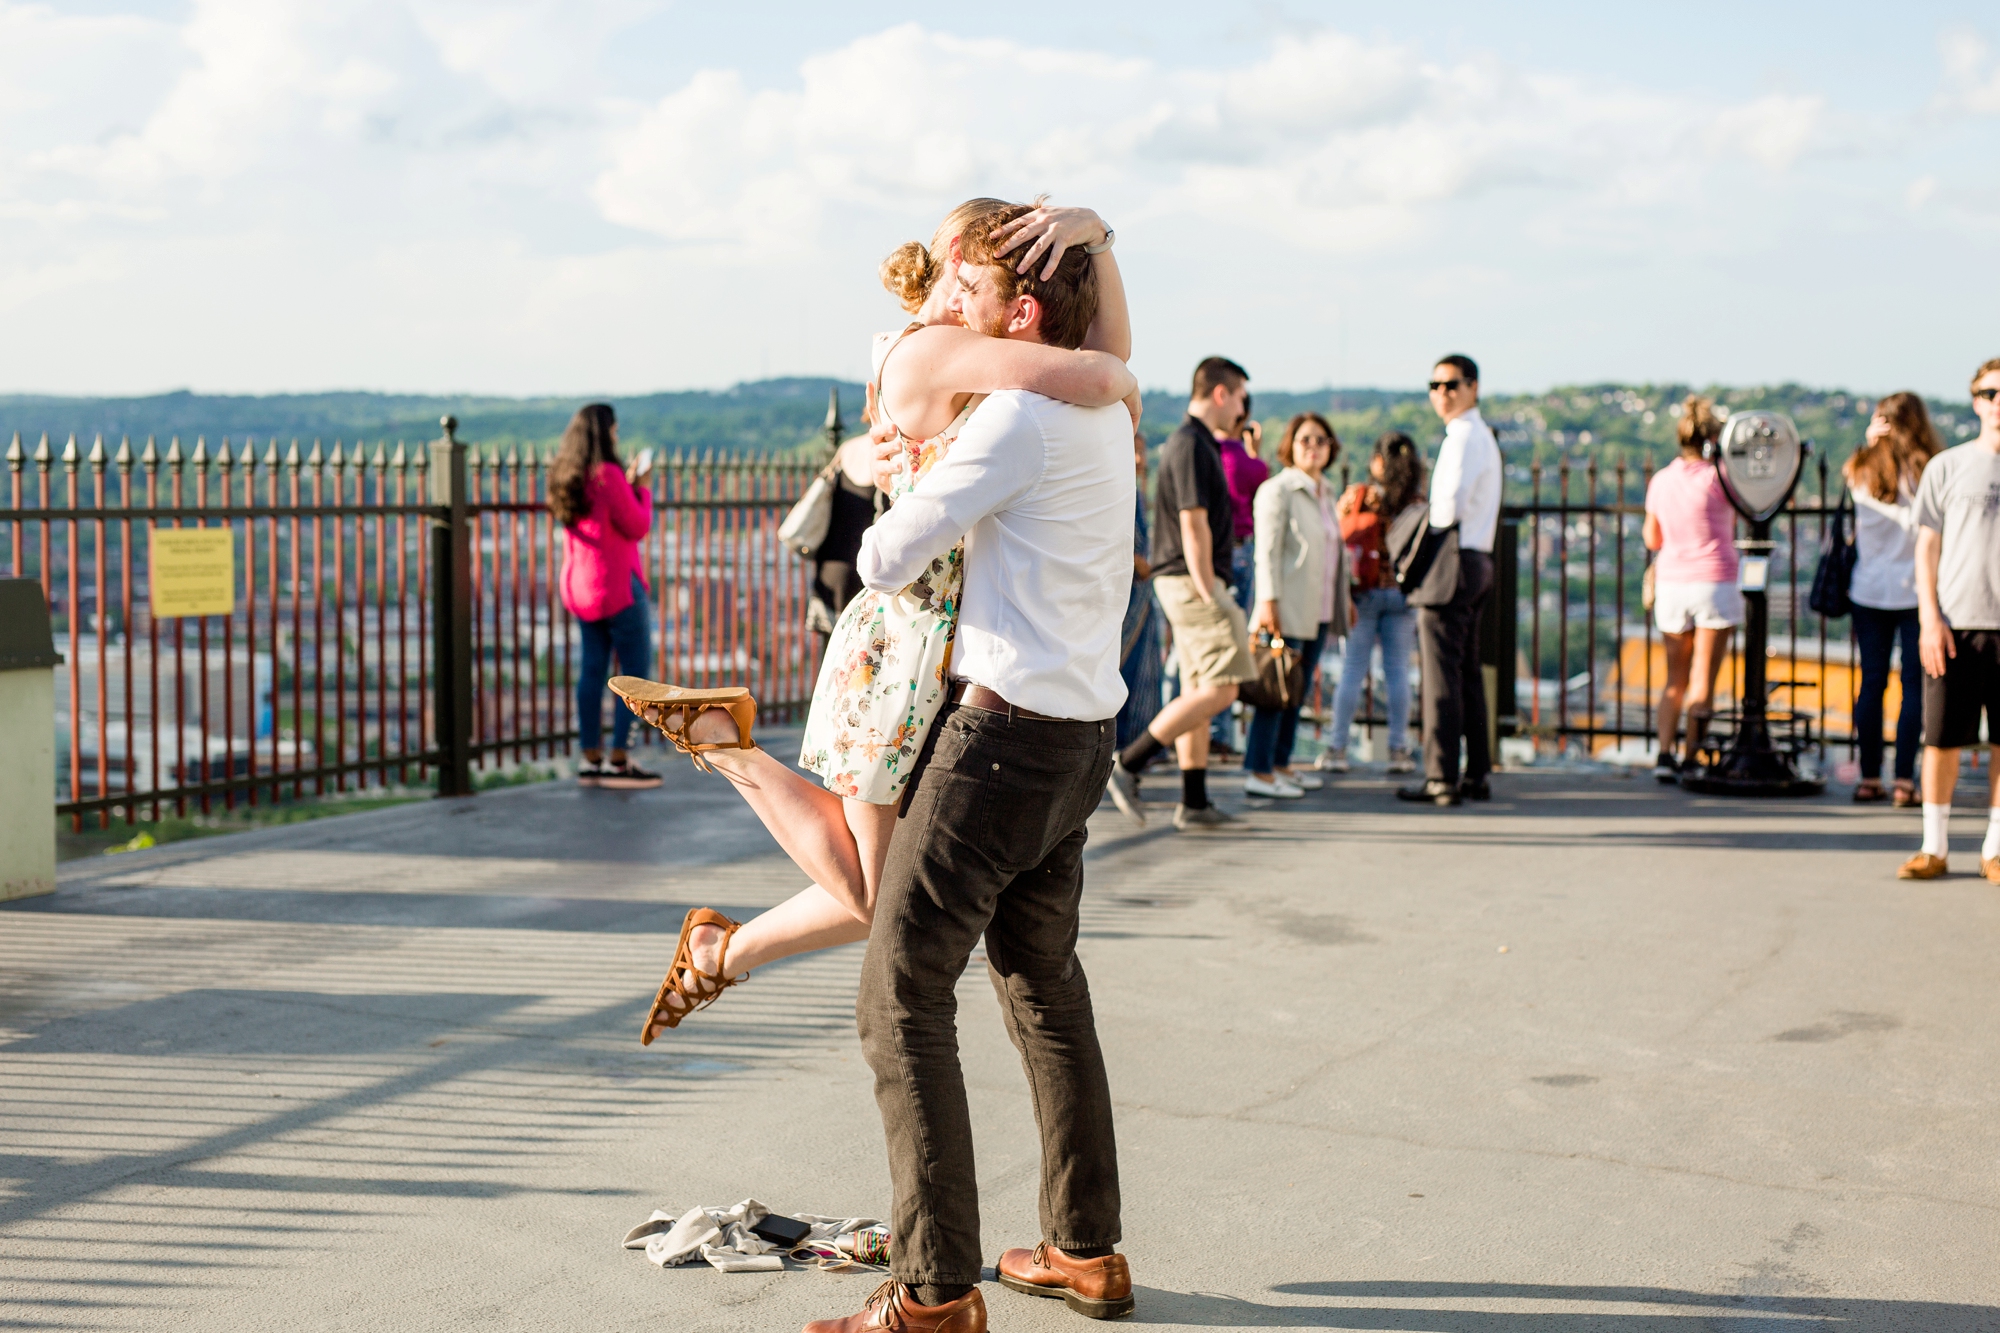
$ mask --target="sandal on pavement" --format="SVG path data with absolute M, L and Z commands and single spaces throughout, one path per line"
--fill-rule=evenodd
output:
M 1892 799 L 1892 806 L 1896 808 L 1908 808 L 1916 806 L 1921 803 L 1914 786 L 1904 784 L 1899 782 L 1894 788 Z
M 741 924 L 708 908 L 694 908 L 686 914 L 673 961 L 656 995 L 642 1031 L 642 1045 L 650 1045 L 656 1035 L 655 1028 L 675 1028 L 683 1018 L 712 1003 L 724 990 L 747 979 L 748 973 L 738 977 L 704 971 L 693 962 L 690 940 L 693 928 L 704 925 L 716 926 L 724 931 L 723 960 L 730 940 Z M 680 997 L 681 1005 L 677 1010 L 669 1009 L 667 1000 L 674 995 Z M 682 981 L 687 977 L 693 989 Z
M 1863 779 L 1852 792 L 1852 803 L 1879 803 L 1889 798 L 1878 781 Z
M 657 728 L 677 748 L 689 755 L 697 767 L 706 772 L 714 772 L 704 757 L 704 752 L 727 748 L 750 750 L 758 748 L 751 735 L 757 704 L 745 687 L 690 689 L 630 676 L 617 676 L 608 681 L 609 687 L 635 714 Z M 738 740 L 734 747 L 718 742 L 696 743 L 686 740 L 686 733 L 697 717 L 711 706 L 725 710 L 737 724 Z M 658 718 L 647 718 L 647 709 L 657 709 Z M 678 728 L 667 725 L 678 717 Z

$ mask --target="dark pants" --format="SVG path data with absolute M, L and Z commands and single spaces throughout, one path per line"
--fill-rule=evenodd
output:
M 1423 743 L 1427 778 L 1456 786 L 1460 779 L 1459 746 L 1462 737 L 1466 748 L 1465 780 L 1483 780 L 1491 770 L 1485 694 L 1478 639 L 1481 612 L 1492 591 L 1493 574 L 1490 554 L 1461 550 L 1458 587 L 1449 604 L 1419 607 L 1418 626 L 1421 660 Z
M 847 605 L 860 591 L 863 585 L 853 562 L 828 560 L 817 563 L 814 572 L 813 594 L 825 603 L 832 617 L 836 622 Z
M 1111 1101 L 1086 979 L 1076 955 L 1087 819 L 1100 801 L 1113 761 L 1113 722 L 1037 722 L 959 705 L 947 708 L 931 731 L 889 850 L 855 1008 L 863 1051 L 875 1077 L 893 1179 L 891 1274 L 903 1284 L 972 1285 L 980 1282 L 982 1250 L 970 1115 L 958 1054 L 955 986 L 983 932 L 990 974 L 1009 1036 L 1021 1054 L 1041 1139 L 1040 1238 L 1064 1249 L 1113 1245 L 1120 1237 L 1120 1201 Z
M 1855 605 L 1852 613 L 1861 666 L 1861 683 L 1853 711 L 1854 723 L 1859 739 L 1861 776 L 1867 779 L 1881 778 L 1884 747 L 1884 698 L 1890 674 L 1892 650 L 1900 640 L 1902 693 L 1895 738 L 1895 778 L 1912 781 L 1921 738 L 1923 678 L 1919 649 L 1920 623 L 1917 609 L 1881 610 Z
M 604 698 L 614 652 L 622 674 L 645 675 L 651 670 L 651 642 L 649 613 L 644 585 L 635 576 L 632 581 L 633 602 L 621 612 L 597 621 L 580 621 L 582 648 L 576 691 L 581 749 L 600 750 L 602 743 Z M 621 703 L 614 703 L 613 744 L 616 749 L 626 749 L 635 715 Z
M 1310 694 L 1316 668 L 1326 636 L 1327 626 L 1322 625 L 1317 635 L 1310 639 L 1285 639 L 1286 646 L 1301 656 L 1303 669 L 1301 696 L 1283 710 L 1259 707 L 1255 710 L 1246 742 L 1244 769 L 1250 773 L 1268 773 L 1277 768 L 1289 767 L 1293 751 L 1299 717 L 1305 696 Z

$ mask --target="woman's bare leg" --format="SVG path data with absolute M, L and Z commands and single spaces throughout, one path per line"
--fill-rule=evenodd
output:
M 834 899 L 855 905 L 849 915 L 858 915 L 870 898 L 862 863 L 840 797 L 796 772 L 763 749 L 725 748 L 704 752 L 709 765 L 728 778 L 791 859 Z M 689 727 L 689 739 L 697 744 L 735 741 L 736 723 L 721 709 L 708 709 Z M 658 710 L 648 706 L 641 716 L 653 723 Z
M 1667 680 L 1663 688 L 1658 706 L 1658 731 L 1661 751 L 1671 755 L 1678 751 L 1680 717 L 1686 693 L 1693 650 L 1693 637 L 1691 633 L 1673 634 L 1662 633 L 1666 656 Z
M 689 949 L 696 967 L 712 975 L 737 975 L 788 956 L 865 940 L 898 808 L 838 797 L 806 779 L 762 750 L 722 749 L 704 752 L 711 765 L 731 781 L 798 866 L 832 883 L 817 882 L 744 924 L 731 939 L 724 959 L 722 929 L 700 925 L 689 934 Z M 701 714 L 689 728 L 689 739 L 697 744 L 735 740 L 735 724 L 726 713 L 716 708 Z M 667 1009 L 679 1007 L 671 997 Z
M 1729 652 L 1732 629 L 1697 628 L 1694 632 L 1694 648 L 1689 676 L 1687 706 L 1688 712 L 1711 713 L 1719 671 Z
M 696 927 L 689 944 L 698 966 L 714 974 L 724 962 L 732 976 L 791 955 L 863 940 L 868 936 L 875 898 L 898 808 L 850 799 L 843 800 L 844 816 L 859 848 L 865 895 L 858 903 L 848 903 L 819 884 L 812 884 L 791 898 L 749 920 L 729 943 L 726 960 L 719 956 L 722 932 L 716 927 Z

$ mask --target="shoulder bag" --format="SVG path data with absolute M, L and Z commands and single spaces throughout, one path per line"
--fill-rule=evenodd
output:
M 785 546 L 800 556 L 810 558 L 826 539 L 831 523 L 839 467 L 837 454 L 835 459 L 822 469 L 779 526 L 778 535 Z
M 1251 655 L 1258 677 L 1239 686 L 1238 699 L 1254 708 L 1282 711 L 1302 703 L 1304 691 L 1303 656 L 1290 648 L 1281 637 L 1266 635 L 1263 642 L 1253 640 Z
M 1847 507 L 1843 505 L 1835 510 L 1830 533 L 1815 574 L 1809 598 L 1809 606 L 1816 613 L 1827 618 L 1842 618 L 1852 612 L 1851 589 L 1853 573 L 1858 557 L 1857 549 L 1846 533 Z

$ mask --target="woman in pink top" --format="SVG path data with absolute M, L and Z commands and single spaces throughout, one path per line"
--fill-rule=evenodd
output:
M 1681 456 L 1654 474 L 1648 486 L 1643 537 L 1646 548 L 1658 553 L 1653 564 L 1655 621 L 1665 640 L 1668 676 L 1658 709 L 1660 746 L 1654 775 L 1664 783 L 1677 782 L 1682 761 L 1676 754 L 1682 715 L 1687 715 L 1687 757 L 1694 755 L 1711 712 L 1715 683 L 1735 626 L 1743 622 L 1743 599 L 1737 584 L 1737 555 L 1734 544 L 1734 511 L 1723 492 L 1712 464 L 1701 457 L 1704 445 L 1720 438 L 1721 423 L 1708 399 L 1690 395 L 1684 403 L 1677 430 Z
M 646 582 L 639 546 L 652 524 L 651 490 L 634 482 L 635 470 L 618 461 L 615 412 L 600 402 L 579 408 L 566 430 L 550 471 L 547 506 L 564 531 L 564 561 L 559 584 L 563 603 L 580 622 L 583 649 L 575 699 L 584 761 L 577 771 L 580 785 L 625 788 L 660 786 L 661 778 L 632 764 L 626 751 L 634 715 L 623 707 L 615 707 L 613 745 L 608 764 L 602 749 L 604 695 L 614 653 L 623 674 L 644 674 L 653 666 Z

